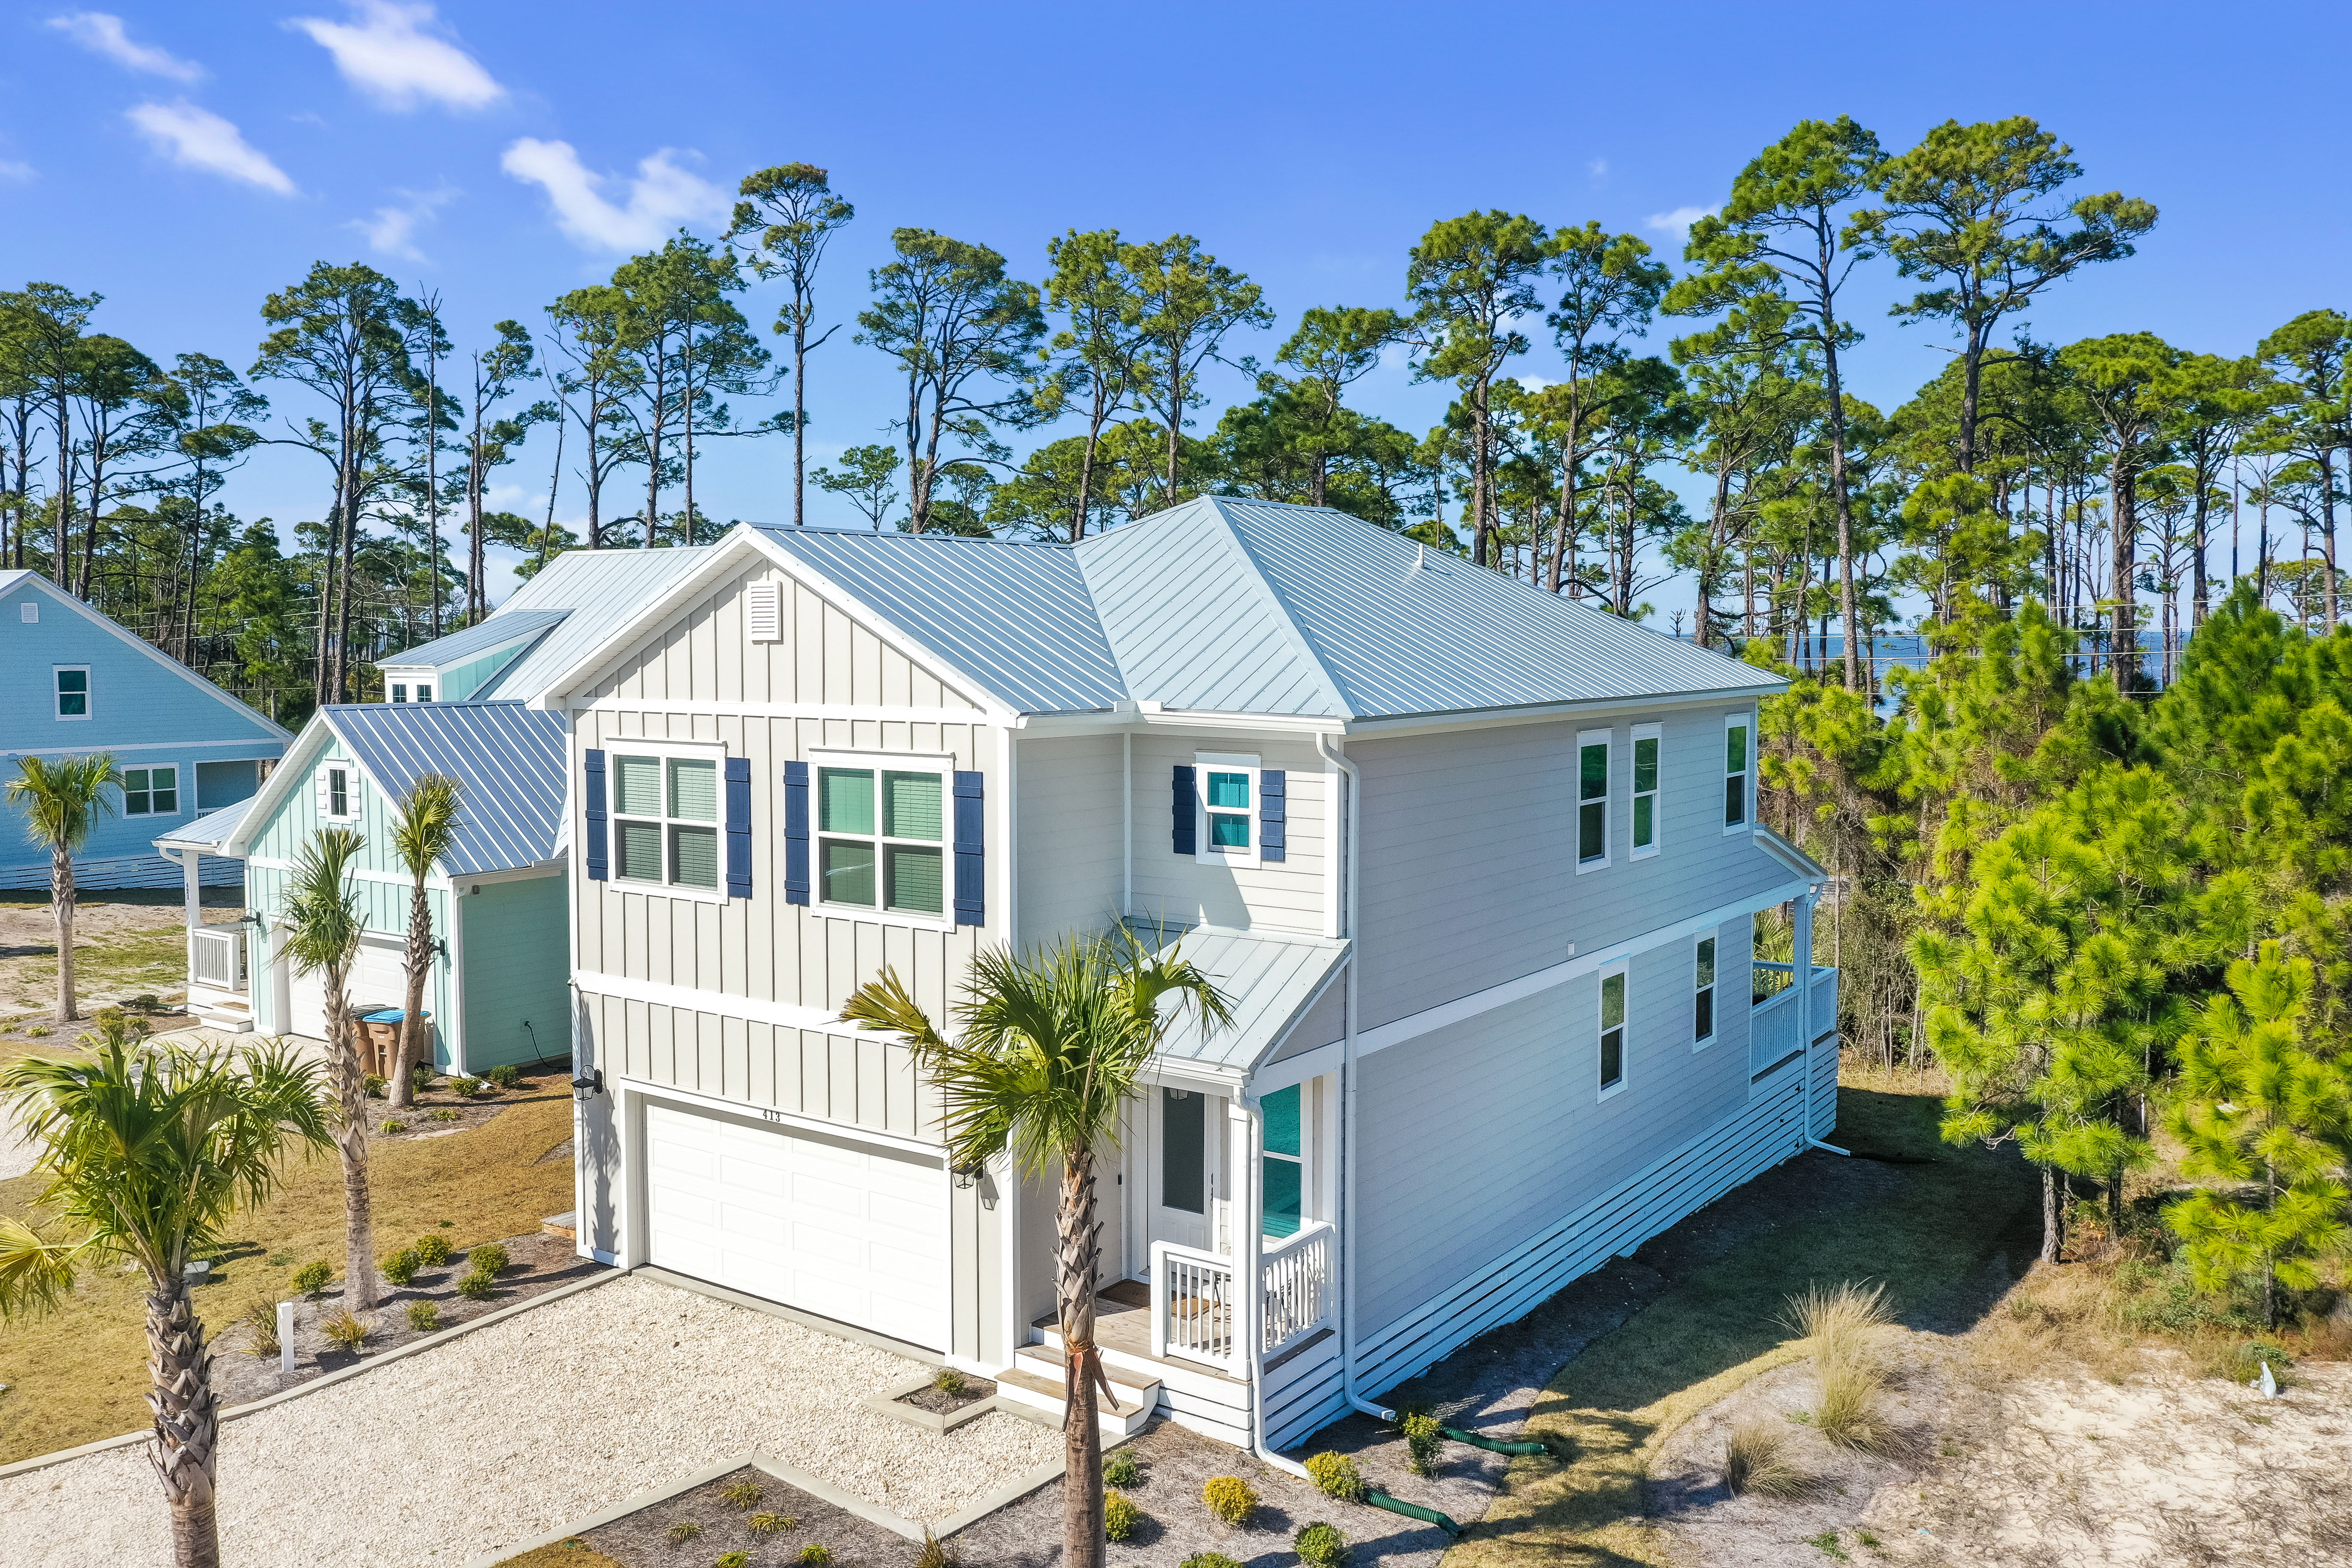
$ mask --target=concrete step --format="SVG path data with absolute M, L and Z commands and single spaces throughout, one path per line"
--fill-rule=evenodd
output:
M 1030 1407 L 1058 1420 L 1065 1415 L 1064 1370 L 1057 1352 L 1040 1353 L 1043 1347 L 1030 1346 L 1016 1353 L 1013 1366 L 997 1377 L 999 1398 Z M 1106 1367 L 1114 1399 L 1105 1404 L 1097 1393 L 1097 1423 L 1104 1436 L 1115 1440 L 1133 1435 L 1146 1424 L 1160 1403 L 1161 1389 L 1157 1380 L 1139 1381 L 1131 1373 Z
M 210 1026 L 230 1032 L 252 1032 L 256 1026 L 249 1005 L 244 1003 L 200 1001 L 190 1005 L 190 1014 Z

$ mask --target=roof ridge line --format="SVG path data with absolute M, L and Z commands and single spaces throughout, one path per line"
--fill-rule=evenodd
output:
M 1204 496 L 1198 499 L 1213 511 L 1265 598 L 1269 601 L 1298 649 L 1302 652 L 1342 719 L 1351 721 L 1360 717 L 1293 610 L 1265 569 L 1222 504 L 1224 498 Z

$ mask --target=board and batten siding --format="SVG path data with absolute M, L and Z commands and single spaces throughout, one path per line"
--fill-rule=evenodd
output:
M 1361 1028 L 1370 1028 L 1559 963 L 1574 950 L 1589 952 L 1790 881 L 1790 872 L 1746 835 L 1723 832 L 1723 731 L 1727 705 L 1713 705 L 1350 742 L 1348 756 L 1360 767 L 1365 848 L 1360 857 Z M 1579 731 L 1601 729 L 1612 732 L 1611 864 L 1579 874 L 1575 841 Z M 1629 859 L 1633 725 L 1661 723 L 1660 853 L 1639 860 Z
M 1358 1174 L 1360 1334 L 1371 1338 L 1675 1148 L 1738 1113 L 1749 1102 L 1748 921 L 1733 921 L 1717 929 L 1717 1037 L 1711 1046 L 1693 1049 L 1693 940 L 1678 939 L 1630 959 L 1625 1088 L 1601 1100 L 1598 1089 L 1598 973 L 1584 974 L 1547 991 L 1362 1058 L 1358 1115 L 1364 1162 Z
M 1181 734 L 1156 729 L 1137 732 L 1132 741 L 1135 855 L 1132 915 L 1171 922 L 1322 933 L 1326 921 L 1327 813 L 1330 792 L 1324 763 L 1310 740 L 1230 731 Z M 1171 849 L 1171 777 L 1174 765 L 1192 765 L 1201 752 L 1258 755 L 1261 768 L 1286 771 L 1287 831 L 1285 861 L 1252 868 L 1206 864 Z

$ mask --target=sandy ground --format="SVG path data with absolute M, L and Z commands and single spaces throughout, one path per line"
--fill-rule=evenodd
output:
M 461 1563 L 542 1536 L 637 1492 L 739 1454 L 761 1452 L 914 1520 L 939 1519 L 1059 1453 L 1059 1435 L 997 1412 L 940 1437 L 862 1407 L 862 1398 L 908 1382 L 923 1369 L 905 1359 L 646 1279 L 621 1279 L 223 1426 L 218 1473 L 220 1535 L 226 1568 L 331 1563 L 341 1568 L 400 1568 Z M 164 1568 L 171 1563 L 167 1514 L 143 1446 L 131 1446 L 0 1481 L 0 1541 L 8 1568 Z
M 77 900 L 74 930 L 83 1011 L 120 1000 L 124 990 L 147 990 L 162 997 L 185 994 L 185 963 L 163 944 L 155 963 L 146 963 L 143 953 L 162 932 L 184 926 L 184 902 L 177 890 L 91 890 Z M 54 1023 L 57 946 L 54 916 L 46 898 L 17 890 L 0 902 L 0 1009 L 40 1015 L 37 1019 L 10 1017 L 10 1029 L 26 1022 Z M 241 888 L 204 889 L 204 918 L 207 924 L 233 921 L 243 915 Z M 120 950 L 127 938 L 142 952 L 141 961 L 126 972 Z M 137 976 L 138 984 L 126 987 L 115 983 L 119 972 Z

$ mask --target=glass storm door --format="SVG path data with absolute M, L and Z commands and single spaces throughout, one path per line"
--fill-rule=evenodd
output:
M 1213 1216 L 1217 1195 L 1223 1102 L 1197 1091 L 1163 1087 L 1153 1091 L 1155 1131 L 1151 1166 L 1150 1238 L 1205 1251 L 1213 1247 Z

